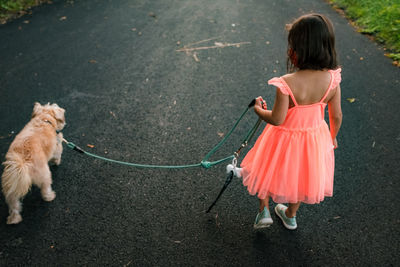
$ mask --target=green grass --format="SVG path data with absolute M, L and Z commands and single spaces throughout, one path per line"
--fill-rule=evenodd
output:
M 360 29 L 360 32 L 375 36 L 377 41 L 384 43 L 387 48 L 394 52 L 387 55 L 395 60 L 400 60 L 400 0 L 331 0 L 329 1 L 345 11 L 346 15 L 350 17 Z
M 0 0 L 0 11 L 3 12 L 18 12 L 26 9 L 32 6 L 37 5 L 39 1 L 33 0 Z
M 8 20 L 17 17 L 21 15 L 26 14 L 26 11 L 32 7 L 40 4 L 47 1 L 39 0 L 0 0 L 0 23 L 4 23 Z

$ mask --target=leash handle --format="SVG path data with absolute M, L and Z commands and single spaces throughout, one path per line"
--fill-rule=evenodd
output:
M 257 98 L 254 99 L 249 103 L 248 108 L 250 108 L 254 106 L 255 106 L 255 105 Z M 267 108 L 265 100 L 261 97 L 261 100 L 263 104 L 262 107 L 264 110 L 267 110 Z
M 254 99 L 249 103 L 248 108 L 250 108 L 254 106 L 255 106 L 256 100 L 257 99 Z

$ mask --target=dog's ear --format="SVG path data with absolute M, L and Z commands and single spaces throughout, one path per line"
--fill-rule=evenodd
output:
M 42 107 L 40 103 L 36 102 L 35 101 L 32 115 L 32 118 L 39 114 L 42 110 Z
M 64 121 L 64 117 L 65 109 L 61 108 L 56 104 L 54 104 L 51 106 L 55 107 L 54 110 L 54 115 L 56 119 L 56 120 L 64 122 L 62 121 Z

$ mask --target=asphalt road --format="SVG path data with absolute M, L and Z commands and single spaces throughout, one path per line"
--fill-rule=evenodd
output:
M 197 163 L 227 132 L 252 98 L 262 94 L 272 108 L 275 89 L 266 85 L 269 78 L 286 74 L 286 38 L 285 25 L 303 13 L 316 12 L 326 14 L 333 22 L 336 30 L 338 51 L 343 71 L 342 91 L 344 119 L 337 150 L 334 195 L 318 205 L 302 205 L 298 214 L 298 230 L 287 231 L 273 214 L 274 223 L 269 229 L 258 231 L 252 229 L 258 203 L 256 197 L 248 195 L 240 180 L 235 179 L 209 215 L 204 212 L 218 193 L 225 179 L 225 164 L 206 170 L 201 168 L 174 170 L 141 169 L 107 163 L 78 154 L 65 147 L 61 166 L 52 168 L 56 199 L 51 204 L 41 200 L 39 189 L 35 188 L 24 198 L 23 222 L 16 226 L 6 226 L 7 208 L 2 194 L 0 200 L 0 266 L 75 266 L 79 265 L 148 266 L 397 266 L 399 261 L 399 231 L 400 217 L 398 212 L 400 119 L 396 109 L 400 95 L 399 84 L 400 70 L 392 65 L 381 47 L 359 33 L 323 0 L 291 0 L 147 1 L 67 1 L 55 0 L 53 4 L 35 8 L 33 14 L 0 26 L 0 154 L 2 162 L 12 140 L 29 120 L 34 101 L 57 103 L 66 110 L 67 125 L 63 132 L 66 138 L 91 152 L 115 159 L 148 164 L 178 164 Z M 212 159 L 229 155 L 237 148 L 249 128 L 257 118 L 251 111 L 226 144 Z M 225 46 L 184 53 L 175 50 L 185 47 L 216 46 Z M 224 44 L 247 42 L 237 47 Z

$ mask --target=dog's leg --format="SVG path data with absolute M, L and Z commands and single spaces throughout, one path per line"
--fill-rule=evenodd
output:
M 42 177 L 41 178 L 41 182 L 39 186 L 41 190 L 42 199 L 49 202 L 53 200 L 56 196 L 55 192 L 53 191 L 51 186 L 52 182 L 51 173 L 49 168 L 47 164 L 46 165 L 42 170 L 41 173 Z
M 9 214 L 10 214 L 7 219 L 7 224 L 17 224 L 21 222 L 22 220 L 20 213 L 22 210 L 22 206 L 20 201 L 18 197 L 11 195 L 6 197 L 6 201 L 9 208 Z

